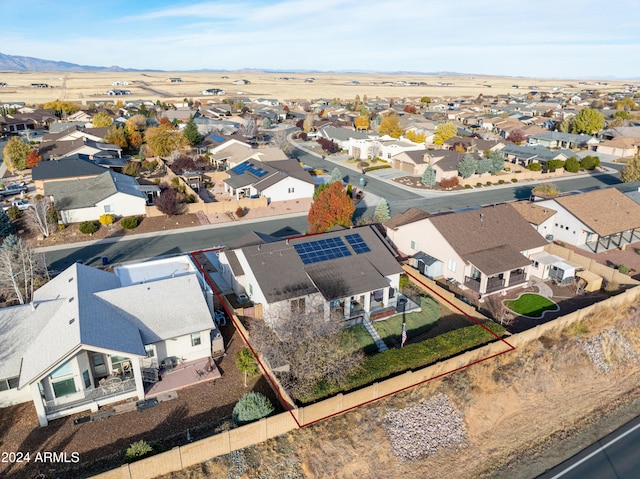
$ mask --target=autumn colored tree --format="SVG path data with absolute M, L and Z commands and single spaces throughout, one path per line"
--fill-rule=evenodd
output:
M 424 143 L 426 140 L 426 133 L 422 132 L 418 132 L 415 130 L 410 130 L 406 132 L 405 133 L 405 138 L 415 143 Z
M 38 164 L 42 159 L 41 155 L 39 154 L 37 150 L 34 149 L 28 154 L 26 159 L 27 167 L 29 168 L 33 168 L 38 165 Z
M 361 115 L 355 119 L 354 122 L 355 128 L 358 130 L 368 130 L 370 123 L 370 121 L 368 115 Z
M 441 145 L 449 139 L 457 135 L 457 127 L 453 123 L 450 122 L 437 125 L 434 132 L 434 144 Z
M 130 148 L 134 150 L 139 150 L 143 143 L 143 138 L 142 136 L 139 132 L 135 131 L 130 134 L 128 139 Z
M 196 165 L 193 159 L 187 156 L 179 156 L 171 165 L 171 170 L 175 173 L 179 175 L 183 174 L 184 171 L 188 170 L 192 170 L 196 169 Z
M 378 127 L 378 133 L 381 135 L 388 135 L 394 138 L 398 138 L 404 134 L 404 130 L 400 124 L 400 117 L 396 113 L 392 113 L 386 115 L 382 118 Z
M 168 216 L 172 216 L 182 214 L 184 211 L 184 204 L 179 201 L 178 194 L 174 189 L 166 185 L 161 185 L 161 194 L 155 199 L 154 203 L 158 210 Z
M 415 114 L 417 113 L 417 109 L 416 106 L 412 105 L 405 105 L 404 110 L 404 112 L 411 114 Z
M 631 159 L 629 160 L 621 172 L 620 177 L 623 182 L 631 182 L 640 181 L 640 156 L 636 155 Z
M 20 137 L 14 136 L 8 139 L 8 141 L 3 150 L 4 162 L 8 170 L 12 172 L 18 170 L 23 170 L 27 168 L 27 157 L 32 149 L 29 145 L 24 142 Z
M 146 130 L 147 126 L 147 117 L 141 114 L 137 114 L 132 116 L 126 120 L 126 127 L 129 133 L 138 132 L 142 132 Z
M 123 149 L 127 148 L 129 144 L 125 128 L 120 127 L 116 126 L 111 126 L 105 135 L 105 142 L 110 144 L 114 144 L 119 146 Z
M 317 199 L 313 202 L 308 215 L 308 221 L 310 225 L 310 233 L 319 233 L 327 231 L 336 225 L 347 227 L 352 226 L 352 217 L 355 210 L 355 205 L 352 199 L 345 194 L 345 189 L 341 182 L 332 182 L 330 186 L 319 194 Z
M 92 119 L 92 123 L 95 128 L 108 128 L 112 126 L 114 122 L 113 118 L 105 112 L 98 112 Z
M 43 109 L 49 110 L 53 110 L 57 116 L 61 117 L 71 115 L 81 110 L 81 106 L 76 103 L 70 102 L 65 102 L 57 100 L 56 101 L 48 102 L 43 105 Z
M 145 136 L 147 145 L 152 151 L 155 156 L 167 157 L 172 153 L 188 146 L 188 141 L 181 131 L 170 129 L 165 126 L 161 126 L 148 129 Z
M 518 145 L 526 140 L 526 137 L 522 129 L 513 129 L 509 134 L 507 138 L 507 140 L 508 140 Z

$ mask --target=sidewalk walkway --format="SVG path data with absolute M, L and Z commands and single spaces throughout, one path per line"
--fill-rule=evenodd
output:
M 363 325 L 372 338 L 379 352 L 382 352 L 388 349 L 387 345 L 382 340 L 369 319 L 366 316 L 363 320 Z

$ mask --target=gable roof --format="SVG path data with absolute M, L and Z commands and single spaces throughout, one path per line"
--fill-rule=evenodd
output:
M 90 160 L 88 155 L 83 155 L 79 154 L 74 156 L 55 160 L 43 161 L 39 162 L 37 166 L 32 169 L 32 176 L 33 180 L 50 180 L 77 177 L 92 176 L 96 176 L 103 173 L 107 170 Z
M 465 261 L 472 262 L 471 259 L 479 261 L 490 270 L 494 269 L 486 258 L 491 254 L 494 261 L 499 262 L 501 267 L 505 267 L 501 271 L 522 266 L 521 258 L 507 252 L 503 247 L 507 245 L 515 251 L 519 252 L 544 246 L 548 242 L 509 204 L 501 204 L 468 211 L 439 215 L 428 219 L 454 249 Z M 479 268 L 479 264 L 472 263 Z M 525 257 L 518 253 L 520 257 Z
M 369 226 L 338 230 L 316 235 L 304 236 L 287 240 L 245 247 L 240 250 L 248 263 L 267 301 L 271 303 L 308 295 L 319 292 L 328 300 L 360 293 L 388 286 L 388 281 L 383 277 L 402 272 L 394 253 L 375 227 Z M 349 252 L 348 256 L 307 264 L 303 262 L 295 246 L 332 238 L 341 238 Z M 358 254 L 353 249 L 344 236 L 358 233 L 371 251 Z
M 222 181 L 234 188 L 238 188 L 251 185 L 259 191 L 262 191 L 282 180 L 289 177 L 292 177 L 311 184 L 315 184 L 314 180 L 308 172 L 302 168 L 298 161 L 293 159 L 265 162 L 255 159 L 247 159 L 226 172 L 230 177 Z
M 397 229 L 397 228 L 432 216 L 431 214 L 418 208 L 413 207 L 401 213 L 395 215 L 388 221 L 383 225 L 387 228 L 392 229 Z
M 534 225 L 539 225 L 547 219 L 554 215 L 557 211 L 550 208 L 540 206 L 530 201 L 520 201 L 511 203 L 511 206 L 522 215 L 525 220 Z
M 64 210 L 90 207 L 94 206 L 101 201 L 117 193 L 121 193 L 146 200 L 146 196 L 138 188 L 138 184 L 135 179 L 129 176 L 117 173 L 107 170 L 94 178 L 79 179 L 64 181 L 49 182 L 45 184 L 45 195 L 49 196 L 53 196 L 55 204 L 57 210 Z
M 608 188 L 584 193 L 556 198 L 555 201 L 600 236 L 606 236 L 640 227 L 640 206 L 628 197 L 615 188 Z

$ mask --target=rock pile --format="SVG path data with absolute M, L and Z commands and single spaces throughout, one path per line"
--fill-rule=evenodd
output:
M 467 441 L 467 433 L 461 416 L 454 408 L 446 395 L 440 393 L 427 401 L 423 400 L 418 405 L 392 411 L 385 415 L 384 425 L 391 442 L 392 450 L 395 456 L 402 460 L 410 460 L 430 455 L 442 449 L 455 445 L 464 446 Z
M 638 359 L 638 353 L 634 350 L 626 339 L 615 329 L 607 329 L 601 333 L 585 340 L 581 340 L 581 347 L 591 361 L 600 372 L 610 372 L 615 365 L 629 361 Z M 611 354 L 611 349 L 615 349 L 615 356 Z

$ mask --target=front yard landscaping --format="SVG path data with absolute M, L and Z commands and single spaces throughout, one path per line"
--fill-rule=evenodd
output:
M 557 304 L 541 295 L 529 293 L 525 293 L 515 300 L 508 300 L 504 302 L 505 306 L 512 311 L 518 314 L 530 317 L 538 318 L 543 316 L 545 311 L 555 311 L 559 308 Z

